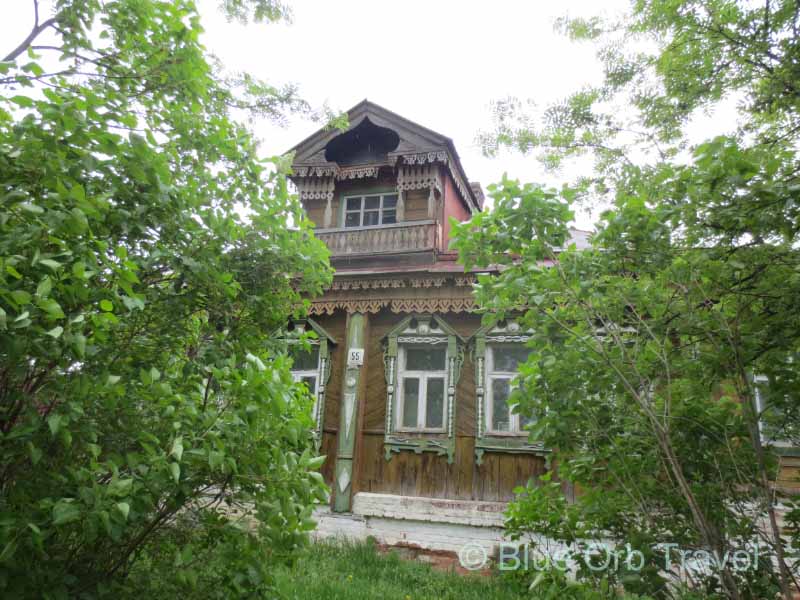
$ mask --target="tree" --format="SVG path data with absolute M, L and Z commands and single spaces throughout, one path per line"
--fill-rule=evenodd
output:
M 458 227 L 458 248 L 466 265 L 504 265 L 499 276 L 480 280 L 478 297 L 495 319 L 517 310 L 535 333 L 531 357 L 520 375 L 520 390 L 511 401 L 539 419 L 530 434 L 558 451 L 559 476 L 583 490 L 573 506 L 565 503 L 553 481 L 531 485 L 511 510 L 510 526 L 518 533 L 536 531 L 570 542 L 607 536 L 641 550 L 653 565 L 664 565 L 664 542 L 721 556 L 757 539 L 774 562 L 759 560 L 759 571 L 740 572 L 729 563 L 696 575 L 696 586 L 710 593 L 732 598 L 789 597 L 797 584 L 786 539 L 780 535 L 773 482 L 779 455 L 763 439 L 760 422 L 770 415 L 781 414 L 774 436 L 797 441 L 799 428 L 797 351 L 800 347 L 798 221 L 798 95 L 796 87 L 799 45 L 796 2 L 768 2 L 761 6 L 724 0 L 707 2 L 635 2 L 627 18 L 613 24 L 594 19 L 561 23 L 572 36 L 598 41 L 606 76 L 599 88 L 583 90 L 545 111 L 541 127 L 515 100 L 498 103 L 496 130 L 483 138 L 489 152 L 504 146 L 539 151 L 546 165 L 554 168 L 575 155 L 593 155 L 595 171 L 558 191 L 506 179 L 491 189 L 496 208 Z M 743 124 L 727 135 L 692 146 L 684 132 L 698 112 L 730 96 L 739 98 Z M 606 194 L 611 202 L 585 252 L 566 247 L 572 206 Z M 667 596 L 680 593 L 664 569 L 612 573 L 628 589 Z
M 229 78 L 214 68 L 199 41 L 199 16 L 192 0 L 57 1 L 48 19 L 34 0 L 35 25 L 0 65 L 0 309 L 0 589 L 4 597 L 117 597 L 133 591 L 160 597 L 252 597 L 269 589 L 269 566 L 305 542 L 313 503 L 327 496 L 309 436 L 311 399 L 304 387 L 293 384 L 282 338 L 289 318 L 304 312 L 303 295 L 317 293 L 330 277 L 325 246 L 315 239 L 295 197 L 288 195 L 282 160 L 262 160 L 251 134 L 231 117 L 231 110 L 251 109 L 268 116 L 306 108 L 290 87 L 281 91 L 249 78 Z M 276 2 L 225 2 L 231 16 L 273 19 L 285 13 Z

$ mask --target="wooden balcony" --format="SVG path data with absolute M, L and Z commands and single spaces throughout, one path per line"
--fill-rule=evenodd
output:
M 326 243 L 331 253 L 331 259 L 341 258 L 370 257 L 375 256 L 433 252 L 436 247 L 437 225 L 432 219 L 424 221 L 409 221 L 394 224 L 354 228 L 337 228 L 315 229 L 315 235 Z

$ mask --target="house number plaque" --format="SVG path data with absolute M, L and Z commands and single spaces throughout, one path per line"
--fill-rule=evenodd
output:
M 355 348 L 351 348 L 348 353 L 347 367 L 358 367 L 363 365 L 364 355 L 364 349 Z

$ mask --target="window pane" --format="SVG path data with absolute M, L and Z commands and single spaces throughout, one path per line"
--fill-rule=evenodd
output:
M 360 210 L 361 206 L 361 202 L 362 198 L 360 197 L 352 197 L 347 199 L 346 206 L 346 210 L 350 211 L 351 210 Z
M 346 213 L 345 220 L 345 227 L 356 227 L 360 226 L 360 213 Z
M 369 196 L 365 198 L 365 207 L 364 205 L 365 210 L 376 209 L 380 208 L 380 196 Z
M 295 347 L 290 350 L 290 354 L 293 360 L 292 371 L 312 371 L 318 368 L 319 345 L 313 345 L 310 350 L 305 350 L 299 347 Z
M 510 379 L 496 378 L 492 380 L 492 429 L 498 431 L 510 431 L 510 416 L 509 407 L 506 402 L 510 391 Z
M 523 346 L 510 346 L 506 347 L 495 347 L 492 349 L 493 355 L 493 368 L 495 371 L 516 372 L 518 368 L 518 364 L 526 361 L 530 350 Z
M 445 361 L 446 351 L 444 348 L 440 349 L 416 348 L 406 348 L 406 362 L 405 367 L 407 370 L 426 371 L 443 371 L 445 368 Z
M 316 392 L 316 377 L 312 376 L 304 376 L 301 380 L 307 386 L 310 393 L 315 394 Z
M 384 211 L 382 220 L 383 224 L 391 224 L 396 223 L 396 214 L 395 210 L 391 210 L 387 211 Z
M 444 394 L 444 378 L 431 378 L 427 380 L 426 417 L 426 428 L 443 428 Z
M 392 208 L 396 206 L 397 200 L 397 195 L 385 195 L 383 201 L 383 208 Z
M 526 426 L 527 426 L 535 422 L 535 421 L 536 420 L 529 416 L 523 415 L 525 414 L 520 414 L 519 419 L 520 417 L 520 430 L 522 431 L 526 431 Z
M 402 426 L 408 428 L 413 428 L 417 427 L 419 388 L 419 378 L 404 378 L 403 383 L 403 411 Z
M 379 211 L 371 211 L 369 212 L 364 212 L 363 224 L 364 226 L 377 225 L 379 224 Z

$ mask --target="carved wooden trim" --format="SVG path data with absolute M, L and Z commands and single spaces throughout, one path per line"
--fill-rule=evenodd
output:
M 335 279 L 328 289 L 336 291 L 341 290 L 413 288 L 439 288 L 451 281 L 455 287 L 467 287 L 472 285 L 478 280 L 472 275 L 461 275 L 456 277 L 441 276 L 363 279 Z
M 455 422 L 456 390 L 464 355 L 464 341 L 444 320 L 429 314 L 419 314 L 406 317 L 384 337 L 384 361 L 387 386 L 387 417 L 384 443 L 386 460 L 390 460 L 393 454 L 408 449 L 416 453 L 431 452 L 446 456 L 449 464 L 453 464 L 455 448 Z M 397 366 L 399 347 L 405 344 L 447 344 L 446 370 L 447 374 L 446 409 L 446 432 L 441 435 L 395 433 L 394 408 L 399 399 L 396 395 L 398 375 Z
M 473 361 L 475 365 L 476 409 L 476 426 L 475 457 L 477 466 L 482 465 L 484 452 L 499 452 L 515 454 L 537 454 L 548 455 L 549 451 L 541 442 L 529 441 L 527 436 L 503 436 L 486 434 L 486 389 L 487 385 L 486 360 L 486 344 L 523 344 L 531 338 L 530 332 L 522 330 L 521 325 L 513 319 L 500 324 L 497 323 L 483 327 L 476 332 L 471 341 Z
M 471 312 L 476 309 L 475 301 L 471 298 L 397 298 L 393 299 L 381 298 L 370 298 L 368 299 L 347 299 L 325 300 L 312 302 L 308 313 L 312 315 L 332 315 L 337 310 L 343 310 L 349 313 L 360 312 L 373 314 L 388 306 L 393 313 L 411 313 L 415 312 L 436 313 L 454 313 Z

